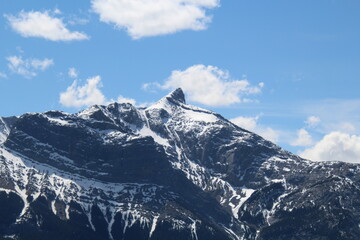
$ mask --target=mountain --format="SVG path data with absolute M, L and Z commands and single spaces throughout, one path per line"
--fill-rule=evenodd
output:
M 260 239 L 358 239 L 360 235 L 360 169 L 358 165 L 339 162 L 314 162 L 303 159 L 252 133 L 235 125 L 216 113 L 186 104 L 185 97 L 181 89 L 177 89 L 148 108 L 138 108 L 128 103 L 112 103 L 106 106 L 96 105 L 75 114 L 56 111 L 41 113 L 28 113 L 18 117 L 0 118 L 0 238 L 26 240 L 34 239 L 117 240 L 150 239 L 191 239 L 195 240 Z

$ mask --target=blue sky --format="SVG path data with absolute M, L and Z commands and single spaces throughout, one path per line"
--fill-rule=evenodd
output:
M 228 119 L 275 142 L 286 149 L 314 160 L 336 160 L 360 162 L 360 13 L 360 2 L 356 0 L 304 0 L 298 1 L 276 0 L 272 1 L 212 0 L 134 0 L 130 3 L 124 0 L 84 0 L 70 1 L 40 0 L 34 1 L 15 0 L 0 3 L 0 116 L 19 115 L 26 112 L 40 112 L 52 109 L 75 112 L 95 103 L 106 103 L 113 100 L 126 101 L 136 100 L 136 105 L 146 105 L 157 100 L 176 87 L 183 87 L 189 103 L 219 112 Z

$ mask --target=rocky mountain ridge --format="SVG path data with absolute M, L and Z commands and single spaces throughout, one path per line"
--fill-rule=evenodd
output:
M 0 217 L 0 236 L 5 239 L 198 239 L 355 239 L 360 235 L 360 218 L 359 203 L 360 185 L 358 165 L 338 162 L 311 162 L 290 153 L 255 134 L 233 124 L 218 114 L 186 104 L 185 97 L 181 89 L 177 89 L 148 108 L 138 108 L 128 103 L 112 103 L 106 106 L 96 105 L 75 114 L 54 111 L 26 114 L 16 118 L 0 118 Z

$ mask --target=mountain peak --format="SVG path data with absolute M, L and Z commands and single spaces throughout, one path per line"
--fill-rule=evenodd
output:
M 98 240 L 129 240 L 143 238 L 163 240 L 173 236 L 183 239 L 216 240 L 259 239 L 358 239 L 360 235 L 360 211 L 356 210 L 360 203 L 359 180 L 360 170 L 357 165 L 344 163 L 322 163 L 310 162 L 290 153 L 252 133 L 236 127 L 221 116 L 210 111 L 186 104 L 183 91 L 179 88 L 164 97 L 152 106 L 138 109 L 130 104 L 95 105 L 77 114 L 70 114 L 54 111 L 36 114 L 26 114 L 19 118 L 0 118 L 0 212 L 1 218 L 0 239 L 4 239 L 9 232 L 16 239 L 30 239 L 33 232 L 40 239 L 48 239 L 50 235 L 57 239 Z M 25 227 L 31 234 L 20 231 Z
M 185 96 L 183 90 L 180 88 L 178 88 L 176 89 L 167 95 L 166 98 L 169 100 L 173 100 L 181 103 L 186 104 Z

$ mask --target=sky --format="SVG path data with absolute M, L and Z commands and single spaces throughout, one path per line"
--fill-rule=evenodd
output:
M 174 89 L 180 87 L 184 90 L 188 103 L 218 112 L 236 124 L 256 133 L 288 150 L 301 156 L 316 161 L 335 160 L 360 163 L 360 1 L 356 0 L 270 0 L 79 0 L 75 1 L 43 0 L 32 1 L 13 0 L 0 2 L 0 116 L 20 115 L 27 112 L 43 112 L 49 110 L 60 110 L 73 113 L 94 104 L 106 104 L 113 101 L 128 102 L 145 107 L 156 101 Z

